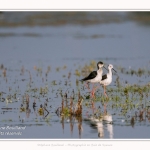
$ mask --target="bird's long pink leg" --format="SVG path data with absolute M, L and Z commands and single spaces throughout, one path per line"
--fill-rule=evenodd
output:
M 94 96 L 95 91 L 93 89 L 94 89 L 94 85 L 93 83 L 93 87 L 92 91 L 90 91 L 90 89 L 87 83 L 85 85 L 86 87 L 89 91 L 91 95 L 91 98 L 95 97 Z
M 90 89 L 88 84 L 86 82 L 85 86 L 89 91 L 90 93 Z
M 107 101 L 104 105 L 104 113 L 108 112 L 106 111 L 108 102 Z M 104 94 L 106 97 L 107 99 L 108 97 L 106 93 L 106 86 L 105 85 L 103 86 L 104 90 Z
M 93 85 L 92 92 L 92 96 L 95 97 L 95 94 L 96 90 L 99 86 L 94 87 Z
M 95 93 L 96 88 L 94 88 L 94 84 L 93 83 L 93 87 L 91 92 L 90 89 L 87 83 L 85 85 L 86 87 L 89 91 L 91 95 L 91 99 L 92 99 L 96 96 L 94 95 Z M 94 114 L 95 107 L 95 104 L 93 100 L 91 102 L 91 106 Z
M 87 89 L 88 89 L 91 94 L 91 98 L 93 98 L 95 96 L 93 90 L 91 92 L 90 89 L 87 83 L 85 85 Z M 91 102 L 91 103 L 93 111 L 94 113 L 95 106 L 94 101 Z M 94 88 L 94 85 L 93 86 Z
M 94 88 L 94 83 L 92 89 L 91 94 L 91 98 L 95 98 L 95 92 L 96 88 Z
M 96 90 L 99 86 L 94 87 L 93 85 L 92 94 L 92 99 L 94 97 L 95 99 L 95 94 Z M 93 114 L 95 109 L 95 104 L 93 99 L 92 104 Z
M 104 84 L 103 88 L 104 86 L 104 95 L 108 98 L 107 94 L 106 93 L 106 86 Z

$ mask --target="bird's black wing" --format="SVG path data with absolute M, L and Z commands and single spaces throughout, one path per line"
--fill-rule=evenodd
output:
M 96 77 L 97 75 L 97 71 L 94 71 L 92 72 L 86 77 L 80 80 L 83 81 L 90 80 Z
M 106 78 L 107 80 L 107 75 L 105 75 L 107 74 L 103 75 L 101 81 L 105 80 Z

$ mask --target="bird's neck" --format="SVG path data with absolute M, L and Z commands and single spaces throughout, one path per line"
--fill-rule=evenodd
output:
M 102 71 L 102 68 L 98 68 L 98 71 Z
M 103 72 L 102 68 L 99 68 L 98 71 L 98 73 L 102 73 Z
M 108 74 L 111 75 L 112 75 L 112 70 L 110 68 Z

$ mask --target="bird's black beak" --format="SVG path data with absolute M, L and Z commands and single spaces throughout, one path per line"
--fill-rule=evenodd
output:
M 108 70 L 104 65 L 103 67 L 108 71 Z
M 112 68 L 116 73 L 118 72 L 116 70 Z

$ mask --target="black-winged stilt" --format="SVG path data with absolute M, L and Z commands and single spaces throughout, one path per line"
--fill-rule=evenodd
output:
M 113 65 L 111 64 L 109 64 L 108 67 L 109 72 L 107 74 L 103 75 L 101 80 L 100 83 L 102 85 L 104 89 L 104 95 L 108 98 L 107 94 L 106 93 L 106 86 L 108 86 L 112 81 L 112 69 L 116 72 L 117 72 L 113 67 Z
M 86 77 L 80 80 L 81 81 L 86 81 L 87 83 L 91 82 L 89 83 L 99 83 L 101 81 L 103 72 L 102 67 L 103 69 L 103 67 L 107 70 L 104 66 L 104 63 L 100 61 L 100 62 L 97 63 L 97 66 L 98 70 L 97 71 L 93 71 Z M 93 87 L 91 94 L 93 98 L 94 96 L 95 91 L 96 87 L 94 90 L 94 84 Z M 89 89 L 88 85 L 87 88 Z
M 112 68 L 117 74 L 117 71 L 113 69 L 113 65 L 111 64 L 109 64 L 108 67 L 109 72 L 107 74 L 103 75 L 101 81 L 100 80 L 100 85 L 102 85 L 104 90 L 104 94 L 106 97 L 107 99 L 108 97 L 106 93 L 106 85 L 107 87 L 110 83 L 111 85 L 112 79 Z M 107 101 L 104 105 L 104 110 L 105 114 L 107 111 L 106 112 L 107 103 L 108 103 Z

